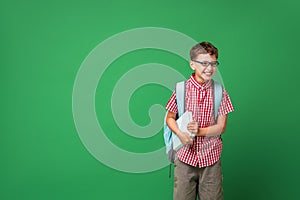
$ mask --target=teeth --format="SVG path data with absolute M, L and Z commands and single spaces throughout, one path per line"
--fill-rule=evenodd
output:
M 210 72 L 205 72 L 204 74 L 207 76 L 211 76 L 213 74 Z

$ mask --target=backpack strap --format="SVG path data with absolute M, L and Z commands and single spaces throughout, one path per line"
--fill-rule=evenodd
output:
M 183 112 L 185 109 L 185 82 L 184 81 L 176 83 L 175 87 L 176 97 L 176 102 L 178 106 L 178 116 L 182 115 L 185 112 Z M 174 156 L 171 154 L 173 150 L 173 146 L 172 137 L 178 137 L 174 134 L 173 134 L 166 123 L 166 119 L 168 112 L 166 112 L 164 120 L 164 139 L 166 147 L 166 152 L 168 155 L 170 162 L 172 159 L 170 158 Z
M 185 105 L 186 107 L 185 102 L 185 81 L 182 81 L 177 83 L 176 84 L 175 88 L 176 92 L 176 99 L 178 110 L 178 116 L 181 116 L 185 111 Z
M 223 88 L 221 84 L 217 82 L 213 81 L 214 87 L 214 117 L 215 123 L 217 123 L 218 113 L 219 108 L 223 97 Z

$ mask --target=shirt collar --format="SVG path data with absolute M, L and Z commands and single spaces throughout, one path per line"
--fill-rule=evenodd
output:
M 195 74 L 193 73 L 190 78 L 191 80 L 191 82 L 197 89 L 202 90 L 206 89 L 210 87 L 212 83 L 212 80 L 210 80 L 204 83 L 200 83 L 196 81 L 195 76 Z

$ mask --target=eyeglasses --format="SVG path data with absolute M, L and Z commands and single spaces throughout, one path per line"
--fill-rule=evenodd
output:
M 202 61 L 191 60 L 194 62 L 196 62 L 200 64 L 204 67 L 208 67 L 210 65 L 213 67 L 217 67 L 220 63 L 218 61 L 208 62 L 210 61 L 206 61 L 200 62 Z

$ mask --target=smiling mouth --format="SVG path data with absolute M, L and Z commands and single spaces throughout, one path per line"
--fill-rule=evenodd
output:
M 203 74 L 205 74 L 206 76 L 210 76 L 214 73 L 210 72 L 203 72 Z

